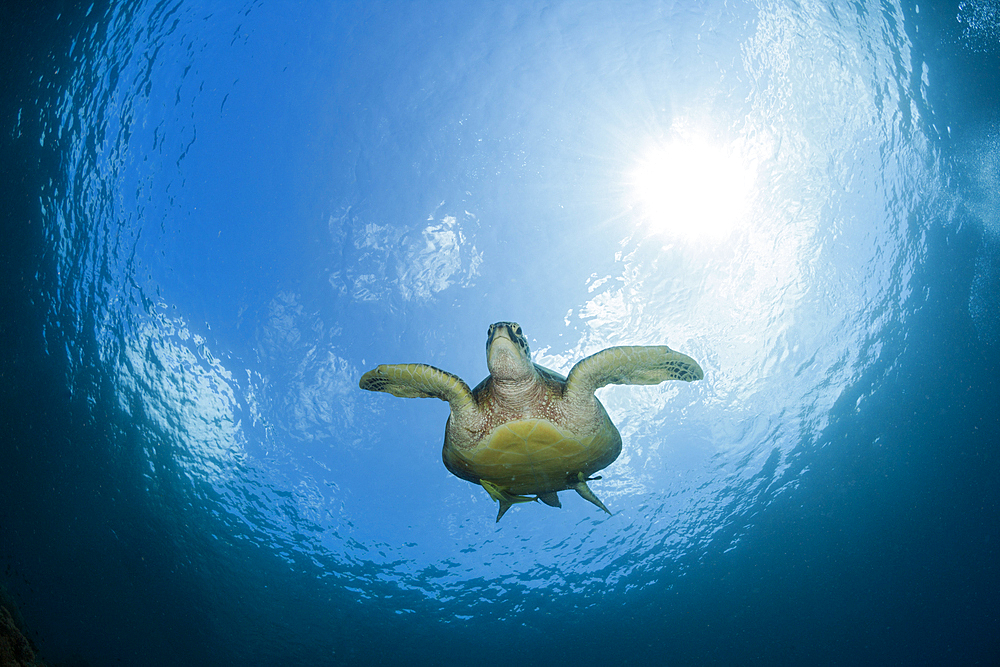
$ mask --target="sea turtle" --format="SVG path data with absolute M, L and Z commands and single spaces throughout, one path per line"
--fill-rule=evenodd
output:
M 663 346 L 609 347 L 578 362 L 566 377 L 532 362 L 528 344 L 517 322 L 500 322 L 490 325 L 486 345 L 489 374 L 472 392 L 461 378 L 426 364 L 381 365 L 361 376 L 359 385 L 362 389 L 387 392 L 399 397 L 434 397 L 449 402 L 451 411 L 446 426 L 442 457 L 447 470 L 459 477 L 482 486 L 499 505 L 497 523 L 512 504 L 540 500 L 549 506 L 562 507 L 556 492 L 572 489 L 610 515 L 610 511 L 587 486 L 592 474 L 610 465 L 619 456 L 622 444 L 620 435 L 594 391 L 609 384 L 657 384 L 666 380 L 696 381 L 703 378 L 703 371 L 692 358 Z

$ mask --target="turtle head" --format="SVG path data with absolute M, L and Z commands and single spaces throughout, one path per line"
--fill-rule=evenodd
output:
M 489 326 L 487 341 L 487 362 L 490 373 L 495 379 L 503 381 L 515 381 L 531 378 L 535 373 L 534 365 L 531 360 L 529 346 L 518 324 L 511 322 L 499 322 Z

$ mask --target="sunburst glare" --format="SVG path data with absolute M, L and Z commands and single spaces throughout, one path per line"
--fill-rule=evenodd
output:
M 637 161 L 629 176 L 629 204 L 654 231 L 675 236 L 721 239 L 734 229 L 746 212 L 756 171 L 737 150 L 701 140 L 684 138 L 656 144 L 648 148 Z

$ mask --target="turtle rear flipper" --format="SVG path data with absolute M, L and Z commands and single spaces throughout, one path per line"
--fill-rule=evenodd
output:
M 534 502 L 538 499 L 525 496 L 512 494 L 501 488 L 495 484 L 486 480 L 480 480 L 480 483 L 493 499 L 499 501 L 499 510 L 496 520 L 497 524 L 502 517 L 513 504 L 529 502 Z
M 592 503 L 611 516 L 612 514 L 609 509 L 602 503 L 588 486 L 581 473 L 579 476 L 580 480 L 572 487 L 586 500 Z

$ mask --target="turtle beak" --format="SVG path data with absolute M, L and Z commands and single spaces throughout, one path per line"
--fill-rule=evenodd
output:
M 517 346 L 511 338 L 506 327 L 501 325 L 500 326 L 494 325 L 487 340 L 487 351 L 488 361 L 493 359 L 495 355 L 503 352 L 512 353 L 516 353 Z
M 513 342 L 506 322 L 500 322 L 492 324 L 489 328 L 486 345 L 488 356 L 494 342 L 498 338 L 508 339 L 506 340 Z
M 516 335 L 513 328 L 519 326 L 512 323 L 500 322 L 490 326 L 487 343 L 487 364 L 492 374 L 499 378 L 511 378 L 532 373 L 533 366 L 515 337 Z

